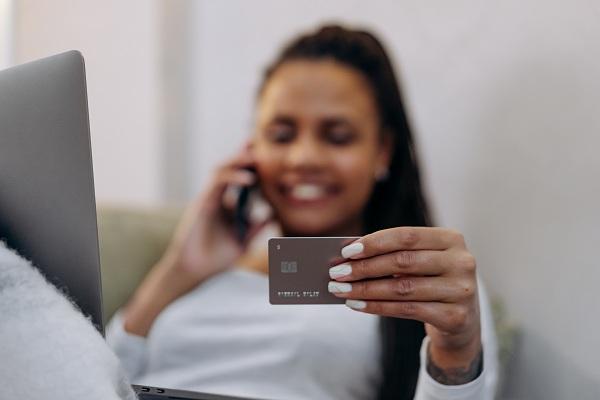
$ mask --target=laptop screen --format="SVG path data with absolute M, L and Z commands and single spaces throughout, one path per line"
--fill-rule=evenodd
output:
M 72 51 L 5 70 L 0 73 L 0 238 L 36 265 L 48 279 L 68 295 L 102 332 L 102 313 L 95 201 L 91 157 L 84 62 L 80 53 Z

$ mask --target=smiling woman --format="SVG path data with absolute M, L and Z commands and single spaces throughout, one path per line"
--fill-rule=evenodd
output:
M 416 152 L 393 67 L 381 43 L 371 33 L 329 25 L 293 40 L 267 70 L 257 98 L 255 132 L 238 154 L 215 171 L 213 179 L 187 211 L 165 255 L 138 288 L 128 305 L 114 319 L 106 335 L 135 382 L 259 398 L 304 399 L 442 399 L 487 400 L 494 396 L 496 377 L 495 340 L 486 296 L 477 280 L 476 263 L 459 231 L 433 227 L 421 183 Z M 257 185 L 274 212 L 269 215 L 285 236 L 363 236 L 341 251 L 345 261 L 331 270 L 330 292 L 346 301 L 347 309 L 309 305 L 298 308 L 274 307 L 267 303 L 266 249 L 250 255 L 248 245 L 266 221 L 257 222 L 242 241 L 236 236 L 232 207 L 223 198 L 229 187 Z

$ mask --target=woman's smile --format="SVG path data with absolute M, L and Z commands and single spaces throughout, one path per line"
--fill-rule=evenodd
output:
M 340 186 L 334 183 L 303 181 L 299 181 L 294 183 L 281 183 L 278 187 L 283 200 L 291 206 L 298 207 L 322 207 L 332 202 L 340 192 Z

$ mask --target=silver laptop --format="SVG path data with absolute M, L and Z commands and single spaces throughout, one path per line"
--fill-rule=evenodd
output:
M 0 72 L 0 238 L 34 263 L 48 279 L 74 300 L 84 314 L 90 316 L 99 331 L 103 332 L 100 270 L 97 229 L 84 64 L 81 54 L 75 50 L 1 71 Z M 134 385 L 140 399 L 190 399 L 223 400 L 239 398 L 210 394 Z

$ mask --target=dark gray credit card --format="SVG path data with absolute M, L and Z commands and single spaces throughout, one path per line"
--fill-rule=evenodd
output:
M 328 284 L 331 279 L 329 275 L 329 268 L 344 262 L 341 253 L 341 249 L 359 237 L 277 237 L 269 239 L 268 245 L 269 263 L 269 300 L 271 304 L 345 304 L 345 299 L 339 298 L 327 291 Z

